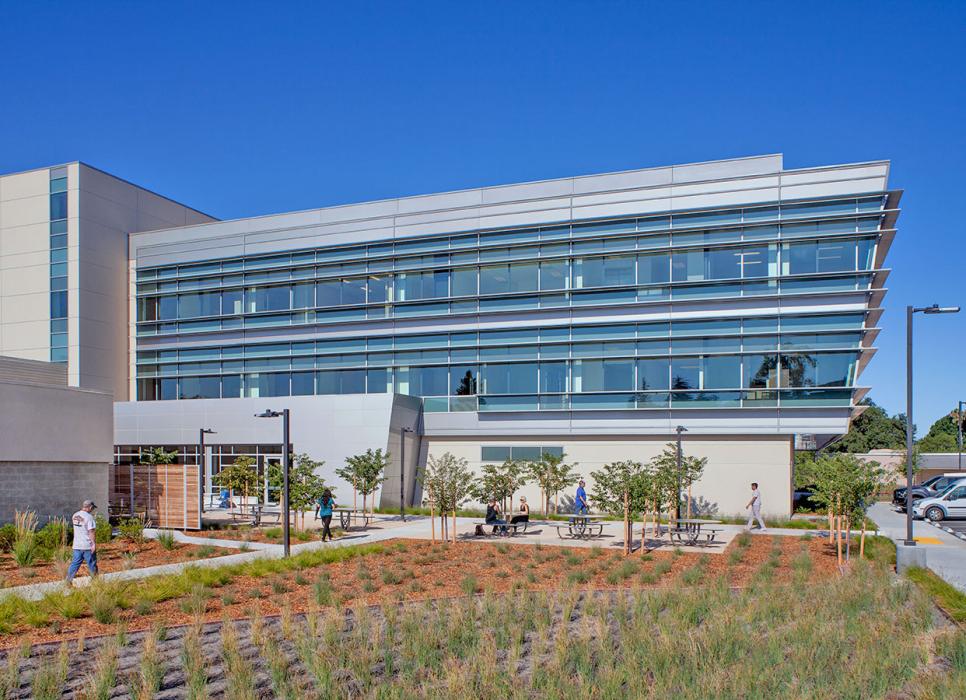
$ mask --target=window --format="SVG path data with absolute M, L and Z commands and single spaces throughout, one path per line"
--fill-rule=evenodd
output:
M 220 314 L 220 307 L 221 295 L 217 292 L 206 292 L 202 293 L 183 294 L 178 296 L 178 318 L 187 318 L 199 316 L 211 316 Z
M 291 375 L 291 395 L 295 396 L 306 395 L 312 395 L 315 393 L 314 382 L 315 377 L 313 372 L 293 372 Z
M 396 275 L 394 287 L 397 301 L 401 301 L 445 297 L 449 295 L 449 271 L 429 271 L 427 272 L 404 273 Z
M 50 294 L 50 318 L 63 318 L 68 316 L 68 306 L 67 291 L 57 291 Z
M 193 399 L 220 398 L 220 378 L 216 376 L 208 376 L 204 377 L 181 377 L 180 384 L 179 399 Z
M 387 275 L 383 276 L 370 276 L 367 281 L 367 289 L 368 295 L 366 300 L 370 303 L 380 303 L 388 301 L 390 297 L 390 285 L 391 277 Z
M 533 291 L 538 287 L 537 263 L 519 263 L 515 264 L 483 266 L 480 270 L 480 294 L 488 294 Z
M 342 304 L 351 305 L 366 303 L 366 278 L 352 278 L 348 279 L 343 279 L 341 291 L 342 297 Z
M 674 253 L 672 257 L 672 281 L 690 281 L 718 279 L 750 278 L 776 275 L 777 247 L 772 245 L 735 248 L 694 250 Z
M 546 454 L 561 458 L 565 455 L 562 446 L 493 446 L 483 445 L 481 449 L 481 462 L 500 463 L 510 459 L 524 461 L 536 461 Z
M 65 192 L 50 193 L 50 220 L 57 220 L 66 219 L 68 215 L 67 206 L 67 193 Z
M 478 380 L 478 368 L 474 365 L 454 365 L 450 367 L 450 395 L 461 396 L 472 396 L 477 394 Z
M 626 390 L 634 388 L 634 360 L 628 359 L 626 360 L 576 360 L 573 364 L 574 378 L 573 376 L 574 392 Z
M 366 370 L 341 370 L 321 371 L 317 373 L 317 394 L 344 394 L 365 393 Z
M 561 393 L 567 391 L 567 362 L 541 362 L 539 365 L 539 391 L 542 393 Z
M 436 367 L 409 367 L 409 395 L 418 396 L 445 396 L 449 394 L 448 367 L 444 366 Z
M 298 309 L 315 307 L 315 285 L 311 282 L 307 283 L 301 283 L 293 285 L 292 290 L 292 308 Z
M 537 363 L 517 363 L 515 364 L 492 364 L 484 366 L 483 371 L 484 382 L 483 387 L 483 394 L 512 394 L 531 393 L 537 391 Z
M 565 260 L 541 262 L 540 266 L 540 288 L 543 290 L 563 290 L 567 288 L 567 284 L 569 277 L 569 263 Z
M 614 286 L 635 284 L 635 256 L 606 256 L 594 258 L 578 258 L 574 260 L 573 271 L 573 288 L 604 286 Z
M 459 268 L 452 270 L 452 296 L 471 296 L 477 294 L 477 268 Z
M 656 284 L 668 282 L 670 277 L 670 259 L 667 253 L 657 254 L 639 255 L 637 259 L 638 275 L 638 284 Z
M 666 390 L 670 388 L 669 367 L 669 362 L 665 359 L 647 359 L 637 361 L 638 373 L 638 388 L 642 390 Z
M 800 353 L 798 354 L 781 354 L 782 386 L 789 387 L 826 387 L 851 386 L 855 367 L 856 353 L 826 353 L 822 354 Z
M 391 380 L 391 371 L 387 368 L 380 368 L 378 369 L 371 369 L 367 371 L 367 393 L 386 393 L 392 391 Z
M 778 388 L 778 355 L 745 355 L 742 359 L 742 388 Z
M 277 287 L 253 287 L 246 290 L 246 306 L 249 313 L 268 311 L 287 310 L 290 306 L 290 289 L 287 285 Z

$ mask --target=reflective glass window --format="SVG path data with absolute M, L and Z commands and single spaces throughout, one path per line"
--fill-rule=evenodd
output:
M 508 446 L 482 446 L 481 451 L 481 461 L 486 462 L 494 462 L 501 463 L 511 459 L 511 448 Z
M 443 366 L 439 367 L 409 367 L 409 394 L 415 396 L 445 396 L 449 394 L 448 367 Z
M 338 280 L 326 280 L 316 284 L 316 305 L 320 307 L 337 306 L 341 303 L 341 282 Z
M 450 367 L 449 394 L 457 396 L 472 396 L 478 394 L 478 368 L 474 365 L 454 365 Z
M 67 208 L 67 192 L 60 192 L 50 194 L 50 219 L 53 220 L 66 219 L 68 215 Z
M 567 362 L 541 362 L 539 366 L 539 391 L 542 393 L 558 393 L 567 391 Z
M 175 296 L 158 297 L 158 318 L 162 320 L 169 320 L 177 318 L 177 297 Z
M 635 284 L 635 256 L 605 256 L 593 258 L 579 258 L 574 260 L 573 279 L 573 288 L 604 286 L 613 286 Z
M 707 389 L 730 388 L 736 388 L 740 386 L 741 358 L 736 355 L 725 355 L 721 356 L 703 356 L 703 383 L 702 388 Z
M 625 390 L 634 388 L 634 360 L 578 360 L 573 362 L 574 381 L 574 392 Z
M 671 389 L 701 389 L 701 357 L 688 357 L 686 358 L 672 358 L 671 365 Z
M 293 285 L 292 290 L 292 308 L 315 308 L 315 284 L 311 283 L 301 283 Z
M 856 244 L 854 240 L 827 240 L 823 241 L 785 244 L 783 254 L 786 263 L 783 272 L 787 274 L 822 273 L 827 272 L 849 271 L 855 269 Z
M 290 290 L 288 286 L 282 286 L 278 287 L 254 287 L 246 290 L 246 305 L 249 313 L 255 312 L 284 310 L 290 308 Z
M 638 275 L 638 284 L 655 284 L 668 282 L 670 278 L 670 261 L 668 252 L 659 254 L 639 255 L 637 259 Z
M 386 393 L 392 390 L 391 383 L 391 371 L 387 368 L 379 368 L 377 369 L 371 369 L 367 370 L 367 380 L 366 389 L 367 393 Z
M 477 268 L 458 268 L 451 271 L 452 281 L 452 296 L 472 296 L 477 294 Z
M 483 367 L 484 393 L 491 394 L 528 393 L 537 391 L 537 363 L 514 363 L 512 364 L 488 364 Z
M 561 290 L 566 289 L 569 276 L 569 266 L 567 260 L 559 260 L 555 261 L 549 261 L 540 263 L 540 289 L 545 290 Z
M 315 393 L 314 382 L 315 377 L 313 372 L 293 372 L 291 375 L 291 395 L 295 396 L 302 395 L 312 395 Z
M 537 263 L 516 263 L 509 266 L 509 284 L 511 292 L 524 292 L 537 290 L 538 286 L 538 267 Z
M 180 380 L 179 399 L 185 399 L 220 398 L 220 378 L 216 376 L 207 376 L 203 377 L 182 377 Z
M 220 314 L 220 307 L 221 295 L 217 292 L 205 292 L 203 293 L 183 294 L 178 297 L 179 310 L 177 315 L 181 318 L 187 318 L 199 316 L 211 316 Z
M 223 314 L 241 314 L 243 311 L 243 293 L 241 289 L 227 290 L 222 292 L 222 297 L 221 306 Z
M 667 359 L 646 359 L 648 360 L 637 360 L 638 382 L 638 388 L 642 390 L 666 390 L 670 388 L 669 363 Z
M 317 394 L 346 394 L 365 393 L 366 370 L 358 369 L 348 369 L 346 370 L 327 370 L 316 373 Z
M 778 356 L 773 354 L 765 355 L 743 355 L 742 360 L 742 388 L 777 388 L 779 384 Z
M 490 294 L 505 293 L 509 291 L 510 285 L 509 265 L 492 265 L 480 267 L 480 294 Z
M 177 379 L 172 378 L 160 379 L 160 400 L 176 400 L 178 395 L 177 383 Z
M 341 292 L 342 296 L 341 303 L 348 305 L 364 304 L 366 301 L 366 278 L 351 278 L 342 280 Z
M 783 353 L 781 357 L 782 375 L 783 386 L 796 387 L 825 387 L 850 386 L 852 382 L 856 353 L 805 353 L 789 354 Z

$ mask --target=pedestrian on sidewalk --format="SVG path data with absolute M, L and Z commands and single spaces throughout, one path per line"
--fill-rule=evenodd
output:
M 750 531 L 755 520 L 758 522 L 760 531 L 765 531 L 766 527 L 761 515 L 761 497 L 757 482 L 751 483 L 752 493 L 752 497 L 746 507 L 750 509 L 751 513 L 748 520 L 747 529 Z
M 98 574 L 96 555 L 96 523 L 92 513 L 97 507 L 93 501 L 85 499 L 81 509 L 72 516 L 73 533 L 72 558 L 66 577 L 67 585 L 71 584 L 82 563 L 86 564 L 88 571 L 92 577 Z
M 324 542 L 328 536 L 330 542 L 333 538 L 330 528 L 333 513 L 334 501 L 330 490 L 326 489 L 318 502 L 318 512 L 322 522 L 321 540 Z

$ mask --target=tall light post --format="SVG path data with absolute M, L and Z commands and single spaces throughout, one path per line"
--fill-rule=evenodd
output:
M 907 400 L 906 423 L 906 446 L 907 450 L 906 461 L 907 465 L 906 504 L 906 516 L 907 522 L 905 546 L 915 546 L 913 535 L 912 491 L 913 485 L 913 426 L 913 314 L 920 312 L 927 314 L 958 313 L 961 307 L 941 307 L 937 304 L 927 307 L 919 307 L 907 306 L 906 323 L 906 345 L 907 361 L 906 396 Z
M 400 469 L 400 512 L 401 520 L 405 522 L 406 518 L 405 511 L 405 442 L 407 433 L 412 433 L 414 429 L 403 427 L 401 431 Z
M 261 418 L 273 418 L 282 417 L 283 432 L 282 447 L 282 463 L 283 481 L 281 509 L 283 534 L 283 556 L 287 558 L 290 554 L 290 533 L 289 512 L 290 498 L 289 481 L 290 461 L 289 450 L 290 438 L 289 431 L 290 413 L 288 408 L 281 411 L 267 410 L 255 416 Z
M 216 434 L 216 431 L 206 428 L 199 429 L 199 473 L 200 483 L 199 506 L 199 513 L 203 513 L 205 509 L 204 505 L 205 501 L 205 495 L 207 486 L 206 473 L 207 462 L 205 448 L 205 434 Z
M 962 418 L 964 401 L 958 401 L 957 420 L 957 435 L 958 457 L 958 470 L 962 471 L 963 436 L 963 425 Z
M 681 494 L 682 466 L 682 433 L 688 430 L 680 425 L 676 427 L 677 441 L 677 490 L 675 512 L 675 519 L 681 519 L 681 507 L 680 498 Z

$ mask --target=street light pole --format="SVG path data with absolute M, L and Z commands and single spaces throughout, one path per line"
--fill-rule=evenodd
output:
M 963 437 L 962 418 L 964 401 L 958 401 L 957 420 L 957 434 L 958 456 L 958 470 L 962 470 Z
M 204 504 L 207 485 L 206 474 L 207 461 L 205 450 L 205 434 L 215 434 L 216 431 L 206 428 L 201 428 L 199 431 L 199 479 L 200 483 L 199 504 L 199 513 L 203 513 L 205 509 Z
M 406 434 L 414 431 L 410 428 L 403 427 L 401 431 L 400 469 L 400 515 L 402 521 L 406 522 L 405 507 L 405 446 Z
M 925 314 L 958 313 L 960 307 L 939 307 L 937 303 L 929 307 L 919 307 L 907 306 L 906 321 L 906 358 L 907 362 L 906 393 L 907 404 L 906 417 L 906 476 L 907 480 L 906 489 L 906 538 L 903 542 L 904 546 L 915 546 L 915 541 L 913 535 L 913 512 L 912 508 L 913 468 L 914 457 L 913 452 L 913 314 L 920 312 Z
M 677 490 L 675 510 L 675 519 L 681 519 L 681 502 L 682 458 L 682 433 L 688 430 L 680 425 L 676 427 L 677 441 Z
M 290 411 L 286 408 L 281 411 L 267 410 L 255 417 L 266 418 L 282 417 L 283 438 L 282 451 L 282 467 L 283 477 L 281 511 L 282 520 L 283 552 L 284 557 L 290 557 L 290 484 L 289 480 L 290 466 L 289 446 L 290 442 Z

